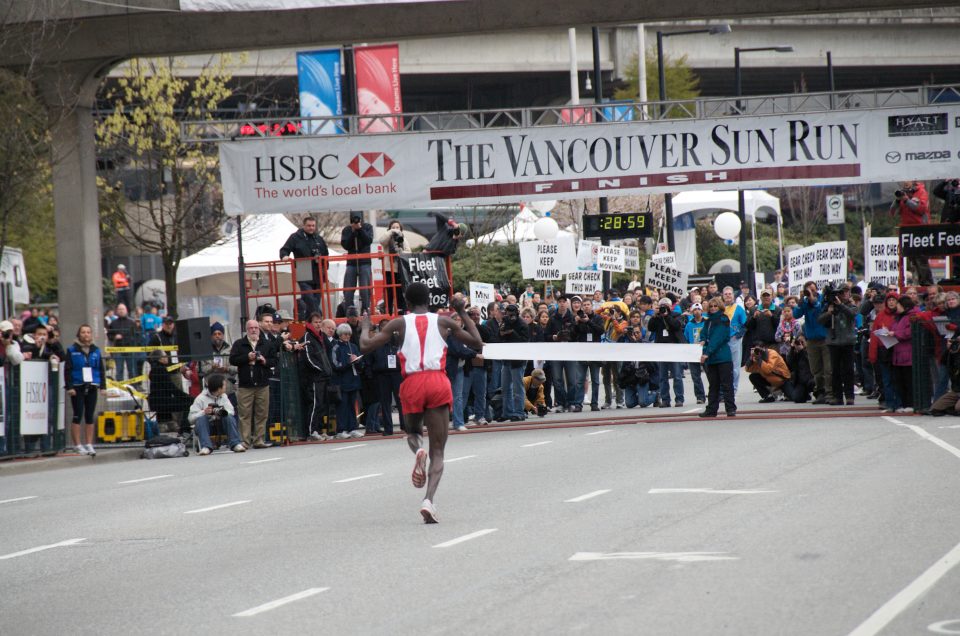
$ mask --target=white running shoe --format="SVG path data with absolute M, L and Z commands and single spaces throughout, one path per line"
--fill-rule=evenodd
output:
M 198 453 L 199 456 L 206 456 L 211 454 L 211 449 L 206 447 L 202 447 Z
M 417 450 L 415 458 L 415 465 L 411 477 L 413 485 L 417 488 L 423 488 L 426 482 L 426 467 L 428 454 L 426 449 L 421 448 Z
M 363 430 L 357 429 L 349 433 L 350 438 L 360 438 L 364 437 L 365 433 Z
M 241 453 L 246 451 L 246 447 L 242 444 L 235 444 L 237 445 L 233 446 L 232 451 L 236 453 Z
M 468 428 L 464 425 L 463 425 L 456 427 L 456 429 L 459 432 L 464 432 L 468 430 Z
M 313 440 L 317 441 L 321 441 L 325 438 L 319 433 L 320 432 L 314 431 L 310 433 L 310 438 Z
M 86 446 L 87 454 L 94 456 L 96 455 L 96 451 L 93 445 L 91 444 L 87 444 Z
M 351 437 L 349 432 L 340 432 L 335 435 L 335 439 L 348 439 Z
M 429 499 L 424 499 L 421 506 L 420 512 L 425 524 L 435 524 L 439 522 L 438 516 L 435 507 Z
M 89 453 L 87 449 L 83 444 L 75 446 L 75 450 L 76 452 L 81 455 L 88 455 Z

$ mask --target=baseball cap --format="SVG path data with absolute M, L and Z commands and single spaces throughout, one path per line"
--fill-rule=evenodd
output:
M 545 382 L 546 378 L 545 373 L 542 369 L 534 369 L 531 374 L 531 377 L 541 382 Z
M 582 302 L 582 298 L 581 297 L 577 295 L 574 295 L 567 298 L 572 302 Z
M 666 305 L 668 306 L 672 305 L 671 299 L 667 298 L 661 298 L 658 303 L 658 305 L 662 306 Z
M 284 321 L 292 321 L 293 319 L 291 312 L 281 309 L 283 310 L 278 311 L 276 315 L 275 320 Z
M 0 332 L 13 331 L 13 324 L 9 321 L 5 320 L 0 323 Z
M 770 291 L 765 289 L 765 290 L 762 291 L 760 295 L 763 296 L 771 296 L 771 292 Z
M 162 321 L 164 323 L 174 323 L 176 322 L 176 318 L 170 315 L 165 315 Z
M 701 303 L 695 303 L 690 306 L 691 311 L 692 311 L 696 309 L 703 311 L 703 308 Z
M 123 264 L 118 264 L 117 267 L 118 270 L 125 270 L 126 268 L 127 267 Z

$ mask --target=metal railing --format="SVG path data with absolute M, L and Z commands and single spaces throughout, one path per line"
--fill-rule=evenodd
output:
M 960 85 L 927 85 L 910 87 L 761 96 L 708 98 L 647 102 L 612 102 L 571 106 L 432 112 L 373 115 L 369 114 L 305 118 L 295 114 L 281 118 L 264 119 L 255 116 L 225 120 L 185 121 L 181 123 L 181 139 L 189 143 L 198 143 L 273 138 L 284 132 L 296 137 L 328 136 L 330 128 L 342 135 L 461 131 L 492 129 L 574 125 L 589 123 L 609 125 L 632 122 L 683 119 L 711 119 L 744 116 L 776 115 L 823 112 L 834 110 L 908 108 L 960 102 Z M 325 130 L 324 135 L 313 131 Z

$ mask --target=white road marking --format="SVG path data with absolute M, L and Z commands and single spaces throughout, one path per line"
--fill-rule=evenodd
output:
M 466 455 L 468 456 L 464 456 L 447 459 L 444 459 L 444 464 L 448 463 L 453 462 L 464 460 L 477 457 L 477 455 Z
M 384 473 L 377 473 L 375 474 L 370 474 L 354 477 L 338 480 L 337 480 L 332 483 L 344 483 L 356 481 L 370 478 L 382 476 Z
M 604 490 L 599 490 L 595 491 L 573 498 L 563 501 L 566 503 L 577 503 L 602 495 L 611 492 L 611 490 L 608 489 Z
M 432 546 L 434 548 L 446 548 L 498 531 L 495 527 L 491 529 L 484 529 Z
M 891 423 L 898 425 L 903 425 L 903 422 L 892 417 L 888 416 L 882 416 L 882 420 L 883 419 Z
M 118 482 L 118 484 L 129 484 L 138 483 L 156 480 L 171 477 L 175 475 L 169 474 L 163 474 L 165 475 L 160 475 L 149 477 Z
M 549 444 L 554 443 L 551 441 L 543 441 L 539 442 L 522 445 L 521 446 L 522 448 L 526 448 L 540 446 Z
M 878 634 L 897 616 L 932 587 L 960 561 L 960 544 L 957 545 L 941 558 L 905 588 L 872 614 L 869 618 L 852 631 L 849 636 L 872 636 Z
M 689 414 L 697 412 L 701 410 L 700 406 L 696 408 L 692 409 L 682 412 L 685 414 Z
M 250 617 L 274 609 L 283 605 L 309 597 L 329 590 L 329 587 L 311 588 L 295 594 L 263 604 L 259 606 L 231 615 L 234 617 Z
M 927 627 L 928 631 L 938 634 L 955 635 L 960 633 L 960 619 L 949 619 L 951 620 L 940 621 L 932 624 Z
M 732 495 L 743 494 L 758 494 L 779 492 L 774 490 L 726 490 L 706 488 L 655 488 L 649 490 L 647 494 L 671 494 L 690 493 L 713 494 L 728 494 Z
M 960 458 L 960 449 L 935 436 L 918 426 L 895 421 L 893 418 L 883 418 L 889 420 L 898 425 L 911 430 L 921 437 L 937 445 L 958 458 Z
M 274 458 L 269 458 L 257 460 L 247 462 L 245 463 L 252 464 L 257 464 L 270 462 L 279 461 L 283 459 L 282 457 L 272 457 Z
M 183 514 L 193 514 L 200 513 L 217 510 L 229 507 L 245 504 L 251 502 L 251 500 L 241 500 L 239 501 L 231 502 L 210 507 L 187 511 Z
M 613 553 L 579 552 L 570 557 L 569 561 L 625 560 L 646 560 L 669 561 L 684 563 L 714 561 L 738 560 L 740 557 L 729 556 L 724 552 L 625 552 Z
M 25 496 L 23 497 L 15 498 L 3 500 L 0 500 L 0 504 L 10 503 L 33 499 L 38 497 L 36 496 Z
M 0 555 L 0 560 L 6 560 L 59 547 L 70 546 L 85 541 L 85 538 L 76 538 L 67 540 L 52 544 L 40 546 L 4 555 Z
M 940 426 L 937 428 L 944 429 L 960 429 L 960 425 L 950 425 L 946 426 Z
M 331 449 L 330 448 L 331 452 L 335 452 L 345 450 L 357 448 L 362 447 L 368 445 L 365 443 L 360 444 L 356 444 L 343 446 L 338 446 Z
M 590 432 L 585 434 L 585 435 L 589 436 L 594 435 L 598 435 L 607 433 L 612 432 L 612 429 L 604 429 L 606 430 L 602 430 Z

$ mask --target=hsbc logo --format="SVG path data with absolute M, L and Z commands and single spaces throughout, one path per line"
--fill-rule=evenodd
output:
M 383 177 L 395 166 L 395 162 L 387 155 L 381 152 L 372 152 L 370 153 L 360 153 L 353 158 L 347 165 L 350 170 L 360 178 Z

